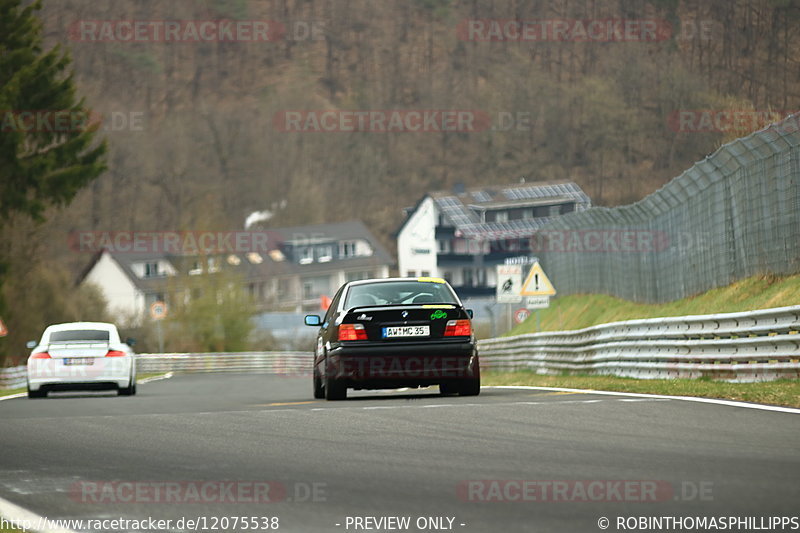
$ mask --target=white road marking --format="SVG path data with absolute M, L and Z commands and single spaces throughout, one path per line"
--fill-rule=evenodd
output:
M 0 396 L 0 401 L 8 400 L 27 396 L 27 393 L 18 393 L 16 394 L 4 396 Z
M 713 404 L 777 412 L 796 414 L 800 414 L 800 409 L 794 408 L 725 400 L 696 397 L 676 396 L 649 394 L 594 390 L 577 389 L 550 387 L 526 386 L 486 386 L 482 388 L 529 390 L 534 390 L 557 391 L 594 394 L 613 396 L 622 396 L 647 399 L 674 400 Z
M 160 376 L 155 376 L 147 378 L 141 380 L 137 380 L 137 384 L 143 384 L 172 378 L 174 374 L 173 372 L 169 372 L 165 374 Z
M 7 521 L 19 524 L 27 524 L 31 526 L 27 528 L 27 531 L 33 531 L 37 533 L 77 533 L 73 530 L 57 527 L 50 527 L 49 521 L 43 517 L 33 512 L 23 508 L 7 500 L 0 498 L 0 516 L 3 516 Z
M 163 375 L 146 378 L 141 380 L 137 380 L 137 384 L 144 384 L 153 382 L 172 378 L 175 374 L 173 372 L 169 372 Z M 0 401 L 18 398 L 26 397 L 28 393 L 24 392 L 11 395 L 4 396 L 0 396 Z

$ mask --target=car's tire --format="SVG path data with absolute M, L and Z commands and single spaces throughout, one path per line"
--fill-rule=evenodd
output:
M 325 390 L 323 386 L 322 380 L 318 374 L 316 368 L 312 371 L 313 375 L 313 395 L 315 399 L 321 399 L 325 398 Z
M 346 385 L 343 381 L 334 379 L 326 379 L 325 388 L 325 398 L 329 401 L 336 401 L 345 400 L 347 396 L 347 389 Z
M 28 388 L 27 391 L 27 395 L 29 399 L 44 398 L 48 397 L 47 396 L 47 391 L 45 390 L 40 389 L 35 391 Z
M 136 382 L 134 377 L 131 383 L 128 387 L 123 387 L 118 389 L 118 396 L 132 396 L 136 394 Z
M 454 382 L 444 382 L 439 384 L 440 395 L 453 395 L 458 393 L 459 389 Z
M 458 392 L 459 396 L 476 396 L 480 394 L 480 377 L 476 378 L 472 378 L 463 380 L 459 385 L 459 389 Z
M 329 367 L 327 358 L 326 357 L 324 367 L 325 371 L 324 384 L 324 394 L 327 401 L 334 401 L 345 400 L 347 395 L 347 388 L 345 382 L 331 377 L 333 372 Z

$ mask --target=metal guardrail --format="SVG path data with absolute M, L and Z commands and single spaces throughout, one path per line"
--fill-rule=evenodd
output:
M 279 375 L 311 375 L 313 354 L 309 352 L 245 352 L 225 353 L 191 353 L 138 354 L 137 369 L 138 374 L 168 372 L 252 372 L 267 373 Z
M 748 312 L 635 320 L 605 324 L 574 331 L 547 332 L 484 340 L 479 343 L 482 368 L 501 371 L 532 370 L 542 374 L 598 374 L 645 379 L 706 377 L 736 382 L 748 382 L 800 378 L 800 305 Z
M 222 353 L 152 353 L 137 354 L 137 371 L 139 375 L 152 373 L 173 372 L 253 372 L 292 376 L 310 376 L 312 367 L 312 352 L 238 352 Z M 26 387 L 26 365 L 0 370 L 0 389 L 9 389 Z
M 27 370 L 26 366 L 18 366 L 2 369 L 0 369 L 0 389 L 12 389 L 24 387 L 26 386 L 26 382 Z
M 542 374 L 574 373 L 611 375 L 646 379 L 707 377 L 737 382 L 765 381 L 783 378 L 800 379 L 800 305 L 748 312 L 635 320 L 598 325 L 580 330 L 536 333 L 479 341 L 482 369 L 505 371 L 532 370 Z M 169 372 L 258 372 L 279 375 L 310 376 L 312 361 L 311 352 L 239 352 L 235 353 L 185 353 L 137 354 L 138 374 Z M 25 387 L 26 366 L 0 370 L 0 389 Z

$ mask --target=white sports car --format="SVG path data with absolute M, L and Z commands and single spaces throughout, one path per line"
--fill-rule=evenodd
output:
M 122 342 L 116 326 L 108 323 L 90 322 L 75 322 L 48 326 L 39 342 L 32 341 L 27 344 L 33 350 L 27 361 L 27 389 L 29 398 L 46 397 L 49 391 L 75 390 L 95 390 L 116 389 L 119 395 L 132 395 L 136 393 L 136 371 L 135 354 L 132 349 L 133 338 Z

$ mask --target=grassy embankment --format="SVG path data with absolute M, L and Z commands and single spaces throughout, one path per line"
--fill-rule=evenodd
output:
M 574 295 L 553 299 L 550 308 L 540 311 L 541 330 L 548 331 L 579 329 L 598 324 L 631 319 L 747 311 L 800 304 L 800 275 L 785 277 L 754 277 L 742 280 L 727 287 L 719 288 L 697 296 L 663 304 L 639 304 L 604 295 Z M 485 372 L 483 380 L 484 385 L 522 385 L 587 389 L 732 399 L 752 402 L 800 407 L 800 380 L 791 380 L 763 383 L 736 384 L 703 379 L 695 380 L 643 380 L 605 376 L 545 376 L 530 372 L 497 373 Z M 511 331 L 509 335 L 533 332 L 536 326 L 536 320 L 532 317 Z

